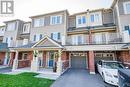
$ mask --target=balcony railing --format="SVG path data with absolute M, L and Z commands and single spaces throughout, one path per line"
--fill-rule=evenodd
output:
M 68 37 L 66 42 L 68 42 L 65 44 L 70 45 L 81 45 L 94 44 L 110 44 L 119 43 L 123 43 L 123 41 L 121 35 L 120 35 L 116 33 L 108 33 L 107 35 L 105 34 L 97 35 L 95 34 L 91 35 L 92 39 L 91 38 L 91 43 L 89 43 L 89 35 L 84 35 L 86 36 L 82 37 L 82 40 L 78 39 L 80 40 L 77 40 L 77 42 L 73 42 L 72 40 L 73 39 L 69 37 L 69 39 Z
M 112 27 L 116 25 L 112 23 L 108 23 L 110 24 L 105 24 L 97 26 L 93 26 L 89 27 L 90 26 L 82 27 L 77 27 L 79 28 L 73 27 L 69 27 L 68 30 L 69 32 L 77 30 L 89 30 L 90 28 L 93 29 L 105 27 Z

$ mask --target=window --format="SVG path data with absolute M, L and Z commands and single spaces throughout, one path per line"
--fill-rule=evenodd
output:
M 124 5 L 124 10 L 125 14 L 130 14 L 130 2 L 125 2 Z
M 41 41 L 42 38 L 42 34 L 41 33 L 39 37 Z
M 99 22 L 99 18 L 100 20 L 99 15 L 100 14 L 92 14 L 90 17 L 91 22 Z
M 23 29 L 23 33 L 29 33 L 29 25 L 28 24 L 24 24 Z
M 6 38 L 6 43 L 8 43 L 8 38 Z
M 35 42 L 40 40 L 44 37 L 43 36 L 42 34 L 37 34 L 35 35 L 34 36 L 33 41 L 35 41 Z
M 62 24 L 62 16 L 51 16 L 51 25 L 60 24 Z
M 51 34 L 51 38 L 57 41 L 61 39 L 60 33 L 58 32 L 54 32 L 52 33 Z
M 95 14 L 95 21 L 98 22 L 99 20 L 99 14 Z
M 74 45 L 83 44 L 84 42 L 83 43 L 84 38 L 83 35 L 73 35 L 72 38 L 72 42 Z
M 15 29 L 15 22 L 11 23 L 8 23 L 7 26 L 7 31 L 14 31 Z
M 27 53 L 23 53 L 22 56 L 22 60 L 26 60 L 28 56 L 28 54 Z
M 130 26 L 128 25 L 124 27 L 127 32 L 128 30 L 128 32 L 130 36 Z
M 77 21 L 79 25 L 82 24 L 86 24 L 86 16 L 78 16 L 77 19 Z
M 34 35 L 34 37 L 33 41 L 36 41 L 36 35 Z
M 91 19 L 90 17 L 92 23 L 93 21 L 94 23 L 94 15 L 91 15 Z
M 44 26 L 44 18 L 40 18 L 38 19 L 34 19 L 34 27 L 39 27 Z

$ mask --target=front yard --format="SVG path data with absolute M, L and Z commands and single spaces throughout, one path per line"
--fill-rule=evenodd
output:
M 40 78 L 35 78 L 34 76 L 38 74 L 32 73 L 21 73 L 23 74 L 14 75 L 10 75 L 0 74 L 0 87 L 50 87 L 50 86 L 53 82 L 53 80 L 51 80 Z

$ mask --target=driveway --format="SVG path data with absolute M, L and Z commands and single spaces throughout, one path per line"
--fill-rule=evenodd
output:
M 68 70 L 58 79 L 53 83 L 51 87 L 115 87 L 113 86 L 112 86 L 103 82 L 102 79 L 99 74 L 94 75 L 90 75 L 88 71 L 87 70 L 77 69 L 70 69 Z
M 0 69 L 0 73 L 4 73 L 11 72 L 13 70 L 9 67 L 5 67 L 7 68 L 2 68 Z

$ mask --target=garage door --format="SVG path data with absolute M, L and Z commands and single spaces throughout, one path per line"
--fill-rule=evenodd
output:
M 87 65 L 86 67 L 87 64 L 86 63 L 86 57 L 84 56 L 72 56 L 71 59 L 71 67 L 73 68 L 82 69 L 86 69 Z

